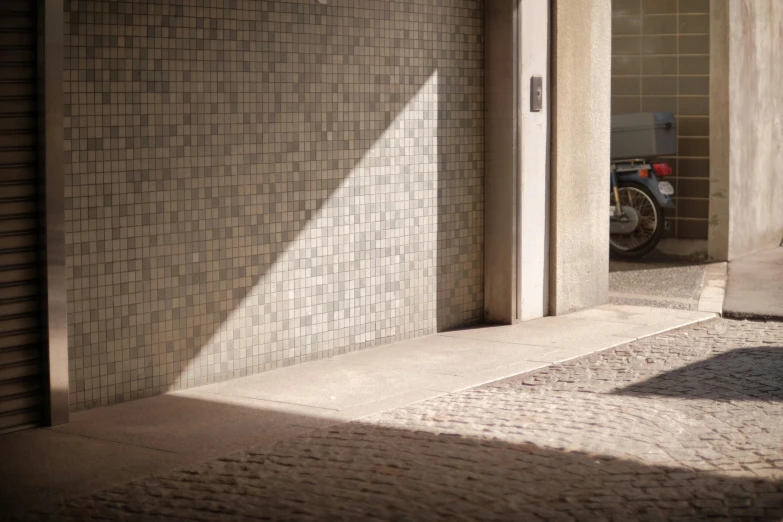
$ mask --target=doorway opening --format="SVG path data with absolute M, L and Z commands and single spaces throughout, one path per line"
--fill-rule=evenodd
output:
M 628 115 L 655 113 L 672 115 L 676 123 L 675 152 L 656 157 L 642 158 L 658 181 L 666 183 L 672 207 L 647 201 L 651 216 L 662 213 L 662 221 L 648 225 L 649 230 L 659 225 L 660 243 L 646 255 L 611 255 L 609 280 L 610 300 L 615 303 L 697 310 L 706 265 L 709 206 L 710 140 L 709 88 L 710 80 L 710 2 L 662 2 L 654 0 L 613 0 L 612 5 L 612 87 L 611 110 L 615 125 Z M 631 181 L 620 188 L 621 204 L 614 207 L 622 209 L 632 198 L 631 193 L 640 180 Z M 620 224 L 613 224 L 612 236 L 621 247 L 630 236 L 622 234 Z M 641 203 L 633 207 L 642 223 L 645 218 Z M 615 130 L 612 146 L 614 152 L 620 147 L 618 135 Z M 657 172 L 656 164 L 667 164 L 671 171 Z M 640 188 L 639 200 L 645 196 Z

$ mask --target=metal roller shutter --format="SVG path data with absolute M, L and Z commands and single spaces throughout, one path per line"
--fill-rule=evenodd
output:
M 36 2 L 31 0 L 1 0 L 0 5 L 0 433 L 40 425 L 43 419 L 43 373 L 39 260 L 40 230 L 37 168 L 36 53 Z

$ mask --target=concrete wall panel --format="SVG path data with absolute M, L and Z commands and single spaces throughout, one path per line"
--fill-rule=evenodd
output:
M 783 159 L 783 79 L 783 6 L 778 0 L 712 0 L 712 19 L 722 30 L 712 38 L 712 92 L 716 103 L 722 103 L 718 121 L 711 127 L 712 143 L 710 253 L 713 258 L 731 260 L 762 249 L 777 246 L 783 237 L 783 178 L 779 172 Z
M 550 309 L 553 314 L 560 314 L 606 302 L 608 293 L 609 163 L 611 56 L 611 3 L 586 0 L 555 0 L 553 20 L 553 57 L 552 172 L 552 207 L 551 292 Z

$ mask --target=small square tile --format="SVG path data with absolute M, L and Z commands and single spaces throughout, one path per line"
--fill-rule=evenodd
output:
M 83 0 L 65 3 L 66 236 L 71 407 L 80 410 L 243 376 L 422 335 L 481 319 L 483 298 L 483 3 L 477 0 L 424 3 L 411 0 L 335 0 L 328 2 L 234 0 L 184 0 L 173 4 L 151 0 Z

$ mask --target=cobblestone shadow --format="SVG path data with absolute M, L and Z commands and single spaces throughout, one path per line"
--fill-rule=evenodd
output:
M 649 379 L 623 388 L 614 392 L 621 395 L 649 396 L 654 395 L 698 399 L 709 399 L 719 401 L 783 401 L 783 345 L 779 346 L 763 346 L 737 349 L 661 374 Z
M 50 512 L 27 515 L 31 520 L 159 520 L 165 518 L 189 520 L 641 520 L 783 520 L 783 401 L 776 400 L 781 389 L 779 353 L 783 344 L 783 323 L 715 321 L 652 337 L 477 388 L 435 398 L 256 449 L 65 501 Z
M 186 520 L 652 520 L 752 519 L 757 520 L 780 520 L 783 515 L 783 482 L 752 478 L 740 478 L 670 467 L 651 466 L 604 456 L 554 450 L 530 444 L 511 444 L 496 440 L 400 430 L 381 426 L 353 423 L 296 439 L 265 452 L 249 451 L 163 476 L 125 485 L 67 503 L 49 515 L 30 515 L 27 519 L 62 520 L 148 520 L 170 518 Z

